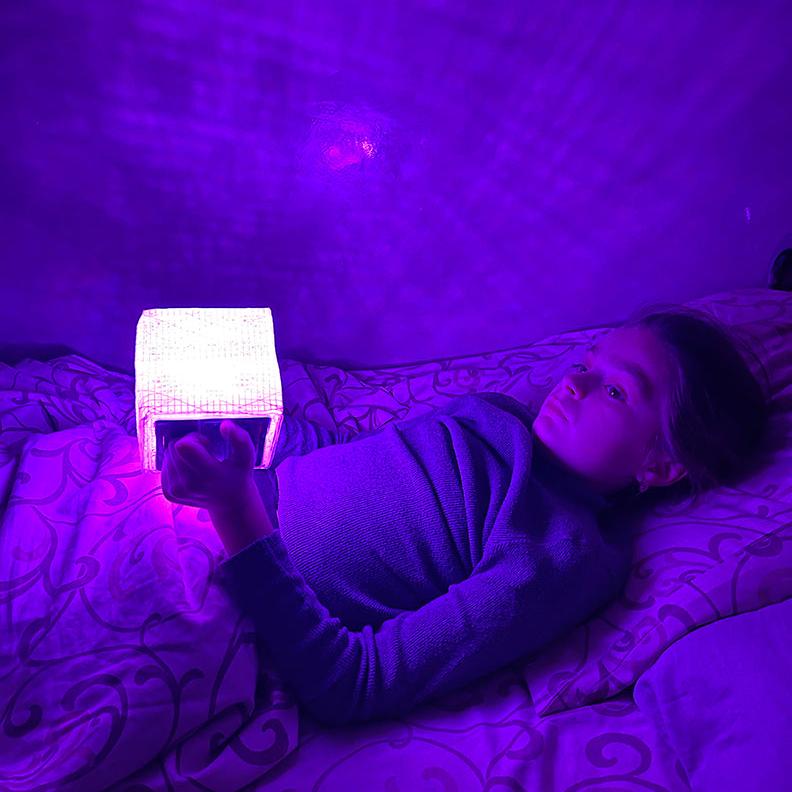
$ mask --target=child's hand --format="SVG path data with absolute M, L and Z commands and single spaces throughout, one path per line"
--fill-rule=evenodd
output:
M 255 460 L 255 449 L 249 434 L 228 419 L 220 423 L 220 434 L 230 441 L 231 453 L 226 460 L 220 461 L 209 452 L 207 438 L 197 432 L 186 435 L 165 449 L 161 480 L 164 497 L 172 502 L 206 508 L 225 503 L 247 491 L 253 478 L 253 468 Z

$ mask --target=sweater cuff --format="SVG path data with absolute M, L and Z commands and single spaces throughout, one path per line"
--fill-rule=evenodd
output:
M 339 705 L 337 695 L 331 689 L 339 677 L 343 678 L 341 691 L 354 684 L 359 675 L 360 649 L 342 623 L 328 612 L 289 557 L 278 530 L 261 537 L 218 565 L 217 570 L 220 585 L 225 588 L 240 610 L 251 619 L 257 635 L 257 644 L 266 649 L 270 660 L 286 681 L 293 685 L 297 699 L 316 717 L 322 719 L 332 717 Z
M 233 594 L 242 596 L 244 602 L 249 604 L 262 602 L 262 597 L 274 598 L 297 596 L 302 603 L 305 586 L 304 580 L 288 555 L 288 551 L 281 537 L 279 529 L 265 536 L 259 538 L 223 561 L 218 566 L 218 582 Z

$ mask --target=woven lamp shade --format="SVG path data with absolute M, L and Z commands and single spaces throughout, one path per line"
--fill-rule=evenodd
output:
M 271 309 L 265 308 L 160 308 L 143 310 L 137 325 L 135 352 L 136 420 L 141 462 L 143 470 L 158 470 L 156 428 L 157 421 L 228 419 L 269 419 L 259 468 L 268 468 L 271 463 L 283 418 L 282 385 L 276 351 Z

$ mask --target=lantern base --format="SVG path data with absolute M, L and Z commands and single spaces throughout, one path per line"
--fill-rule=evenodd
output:
M 156 469 L 161 471 L 167 446 L 184 436 L 196 432 L 208 438 L 209 442 L 209 451 L 220 461 L 225 460 L 230 454 L 229 442 L 221 435 L 219 428 L 222 420 L 231 420 L 246 431 L 250 436 L 255 449 L 254 468 L 261 465 L 265 441 L 270 421 L 270 417 L 238 418 L 230 418 L 155 420 L 156 456 Z

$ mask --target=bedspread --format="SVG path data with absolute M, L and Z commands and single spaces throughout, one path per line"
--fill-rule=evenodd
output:
M 0 363 L 0 583 L 4 607 L 0 657 L 2 721 L 0 732 L 0 790 L 15 792 L 112 789 L 124 792 L 239 789 L 286 790 L 415 789 L 439 785 L 451 789 L 559 789 L 606 784 L 623 789 L 690 789 L 681 766 L 626 691 L 606 702 L 539 718 L 518 667 L 507 667 L 398 719 L 334 729 L 324 728 L 299 710 L 276 671 L 257 656 L 255 635 L 214 576 L 225 551 L 205 511 L 168 502 L 161 493 L 160 474 L 141 472 L 134 428 L 133 377 L 110 372 L 77 355 L 45 362 L 26 360 L 12 368 Z M 313 382 L 299 362 L 283 362 L 285 400 L 322 406 L 312 395 Z
M 0 788 L 10 791 L 42 789 L 103 790 L 159 757 L 171 779 L 188 776 L 210 788 L 223 789 L 228 778 L 241 785 L 254 780 L 289 754 L 297 746 L 298 710 L 276 674 L 258 666 L 254 634 L 214 576 L 218 564 L 226 554 L 205 510 L 170 503 L 162 494 L 159 473 L 144 473 L 140 466 L 137 439 L 133 434 L 133 378 L 113 374 L 73 356 L 53 362 L 27 361 L 13 368 L 0 365 L 0 574 L 3 606 L 0 702 Z

